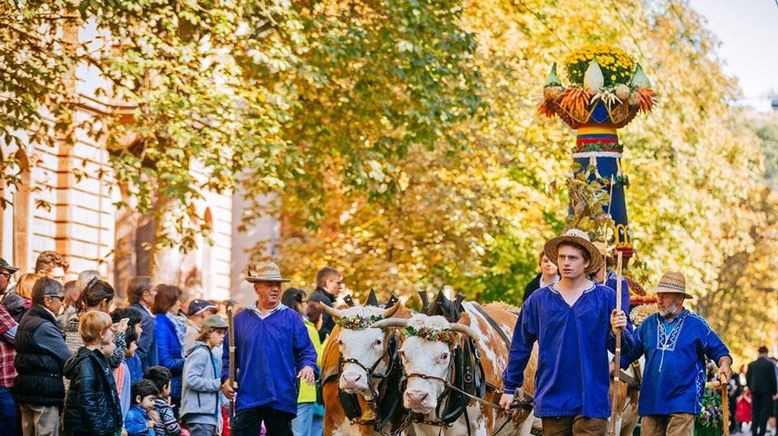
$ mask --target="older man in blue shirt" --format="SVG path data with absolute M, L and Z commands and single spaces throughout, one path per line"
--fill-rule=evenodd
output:
M 706 366 L 704 358 L 709 358 L 718 364 L 717 378 L 726 384 L 730 377 L 732 360 L 727 348 L 716 334 L 702 318 L 683 307 L 683 302 L 692 296 L 686 292 L 684 275 L 674 272 L 667 272 L 662 277 L 656 290 L 659 312 L 648 316 L 634 333 L 634 345 L 631 351 L 622 356 L 621 365 L 624 369 L 632 362 L 645 355 L 645 366 L 639 400 L 639 413 L 642 418 L 641 435 L 692 436 L 695 416 L 700 413 L 700 406 L 706 380 Z
M 234 436 L 258 436 L 263 421 L 269 435 L 292 436 L 291 421 L 297 415 L 298 379 L 312 385 L 319 370 L 316 364 L 317 354 L 301 318 L 298 313 L 281 304 L 281 283 L 289 281 L 281 277 L 278 267 L 273 263 L 268 263 L 245 278 L 253 284 L 258 298 L 256 305 L 241 312 L 234 319 L 236 383 L 229 380 L 229 340 L 224 341 L 222 376 L 222 390 L 228 399 L 234 399 L 236 415 L 232 423 L 231 431 Z
M 515 329 L 507 367 L 503 374 L 504 393 L 499 404 L 506 409 L 510 407 L 515 389 L 523 385 L 523 374 L 535 341 L 539 348 L 534 409 L 535 415 L 542 418 L 544 435 L 605 435 L 609 413 L 609 398 L 610 382 L 607 351 L 614 348 L 616 331 L 623 331 L 623 348 L 630 349 L 631 336 L 624 311 L 616 308 L 615 290 L 594 282 L 588 277 L 600 269 L 603 258 L 586 233 L 574 228 L 547 243 L 544 249 L 549 259 L 558 265 L 561 278 L 558 282 L 535 291 L 524 304 Z

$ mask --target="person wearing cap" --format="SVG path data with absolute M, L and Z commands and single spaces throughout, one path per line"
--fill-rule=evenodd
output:
M 228 325 L 225 319 L 213 314 L 204 318 L 197 337 L 192 346 L 187 349 L 187 355 L 183 373 L 182 401 L 180 414 L 184 427 L 188 429 L 192 436 L 217 435 L 221 425 L 221 406 L 220 402 L 221 376 L 221 361 L 218 357 L 216 351 L 222 346 Z M 192 312 L 192 303 L 188 309 Z M 193 303 L 203 300 L 194 300 Z
M 639 396 L 638 413 L 642 418 L 641 435 L 692 435 L 695 417 L 699 414 L 706 377 L 705 356 L 718 364 L 716 378 L 726 384 L 731 376 L 732 359 L 726 346 L 703 318 L 683 307 L 684 301 L 693 297 L 687 293 L 683 274 L 675 272 L 665 272 L 655 290 L 658 297 L 658 312 L 648 316 L 634 332 L 634 346 L 622 355 L 621 367 L 625 368 L 640 357 L 645 356 L 643 379 Z
M 222 361 L 222 391 L 228 399 L 234 399 L 236 415 L 232 422 L 231 433 L 236 436 L 257 436 L 263 421 L 269 435 L 292 436 L 291 421 L 296 415 L 297 407 L 298 383 L 313 384 L 318 373 L 317 354 L 300 315 L 281 303 L 281 284 L 289 281 L 281 276 L 278 266 L 271 262 L 250 272 L 246 280 L 252 283 L 258 298 L 255 305 L 242 311 L 234 317 L 234 333 L 236 380 L 229 380 L 229 360 L 230 356 L 227 340 L 224 345 Z
M 769 351 L 767 347 L 763 345 L 758 348 L 758 358 L 748 364 L 746 375 L 746 381 L 752 395 L 751 399 L 752 403 L 752 424 L 751 428 L 753 436 L 765 436 L 767 421 L 770 415 L 774 397 L 778 391 L 775 373 L 776 369 L 775 366 L 768 356 Z
M 205 320 L 210 316 L 215 314 L 218 307 L 205 300 L 199 299 L 194 299 L 188 304 L 187 319 L 187 327 L 184 340 L 185 350 L 191 348 L 199 334 Z
M 72 356 L 64 340 L 62 328 L 55 319 L 62 306 L 64 297 L 63 286 L 59 281 L 43 276 L 35 284 L 32 295 L 32 306 L 22 319 L 15 340 L 17 355 L 15 361 L 15 366 L 18 373 L 14 383 L 13 393 L 20 409 L 23 434 L 59 435 L 59 412 L 63 405 L 65 394 L 63 375 L 64 364 Z
M 16 433 L 16 406 L 11 391 L 17 374 L 14 364 L 16 353 L 14 346 L 15 338 L 18 327 L 17 322 L 3 304 L 0 304 L 0 434 L 6 434 L 11 435 Z M 0 257 L 0 300 L 6 291 L 11 277 L 18 269 Z
M 534 292 L 524 304 L 514 332 L 508 363 L 503 374 L 503 393 L 499 405 L 508 411 L 514 398 L 513 392 L 524 384 L 524 371 L 535 343 L 538 343 L 538 362 L 535 383 L 534 414 L 542 419 L 544 434 L 604 435 L 610 413 L 609 396 L 610 379 L 608 364 L 608 350 L 614 351 L 616 331 L 622 331 L 622 347 L 629 350 L 631 338 L 625 313 L 616 307 L 616 295 L 612 289 L 592 281 L 588 276 L 598 271 L 602 262 L 602 257 L 585 232 L 572 228 L 562 235 L 547 242 L 544 249 L 549 259 L 559 267 L 560 280 Z

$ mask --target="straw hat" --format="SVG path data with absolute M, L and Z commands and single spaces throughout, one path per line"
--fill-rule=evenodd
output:
M 289 282 L 290 280 L 282 277 L 279 268 L 275 263 L 271 262 L 256 268 L 249 268 L 248 274 L 245 279 L 250 283 L 263 282 Z
M 669 293 L 682 294 L 687 299 L 691 299 L 694 297 L 686 292 L 685 279 L 684 274 L 677 272 L 665 272 L 661 278 L 657 286 L 654 290 L 655 293 Z
M 557 265 L 558 247 L 563 243 L 572 243 L 579 246 L 588 252 L 590 260 L 589 266 L 585 271 L 586 274 L 592 274 L 600 269 L 603 262 L 603 257 L 598 249 L 591 241 L 587 233 L 578 229 L 570 229 L 560 236 L 550 240 L 545 244 L 544 251 L 551 262 Z

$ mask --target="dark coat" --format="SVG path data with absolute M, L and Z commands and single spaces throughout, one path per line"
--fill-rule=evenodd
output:
M 65 389 L 62 376 L 64 364 L 72 356 L 67 347 L 61 327 L 52 313 L 42 306 L 36 304 L 24 315 L 18 327 L 15 342 L 17 354 L 14 363 L 18 373 L 14 383 L 13 394 L 17 403 L 47 406 L 57 406 L 61 407 L 65 396 Z
M 765 357 L 760 357 L 748 365 L 746 376 L 747 380 L 747 385 L 752 392 L 757 393 L 768 393 L 772 395 L 776 394 L 778 388 L 776 378 L 776 366 L 772 361 Z
M 317 287 L 307 300 L 311 301 L 320 302 L 330 307 L 333 307 L 336 297 L 325 290 L 323 288 Z M 325 342 L 324 341 L 334 328 L 335 324 L 335 320 L 327 313 L 323 311 L 322 316 L 322 324 L 320 329 L 318 330 L 321 342 Z
M 65 375 L 70 381 L 70 386 L 67 394 L 63 416 L 63 434 L 89 434 L 93 436 L 103 436 L 114 435 L 121 430 L 123 424 L 120 404 L 115 383 L 108 360 L 100 351 L 81 347 L 76 354 L 66 363 L 64 371 Z
M 523 302 L 526 302 L 527 298 L 535 291 L 540 288 L 540 281 L 543 273 L 539 273 L 524 287 Z

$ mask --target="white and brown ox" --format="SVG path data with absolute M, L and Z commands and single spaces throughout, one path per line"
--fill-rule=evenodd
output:
M 469 403 L 466 410 L 467 418 L 463 414 L 448 427 L 433 424 L 439 419 L 437 415 L 438 403 L 452 377 L 451 365 L 452 347 L 449 341 L 437 340 L 426 335 L 410 335 L 404 337 L 400 353 L 407 381 L 403 397 L 404 406 L 424 418 L 413 422 L 413 430 L 416 435 L 491 435 L 499 429 L 501 435 L 516 434 L 529 435 L 534 417 L 529 409 L 516 409 L 513 421 L 500 429 L 509 417 L 500 408 L 488 406 L 474 400 Z M 517 315 L 515 310 L 504 304 L 496 303 L 481 306 L 473 302 L 463 302 L 464 313 L 457 323 L 450 323 L 440 316 L 415 315 L 410 319 L 387 319 L 374 324 L 375 327 L 410 327 L 404 331 L 451 331 L 461 333 L 474 339 L 484 371 L 484 380 L 493 389 L 487 389 L 484 400 L 497 406 L 498 398 L 494 389 L 502 386 L 501 376 L 508 362 L 509 348 L 504 337 L 511 338 L 516 323 Z M 534 352 L 525 372 L 525 392 L 534 395 L 534 378 L 537 356 Z M 460 335 L 455 339 L 460 346 L 465 338 Z M 503 333 L 496 331 L 495 327 L 500 328 Z
M 390 357 L 387 346 L 395 332 L 391 330 L 371 327 L 373 321 L 394 316 L 400 318 L 409 317 L 410 313 L 399 302 L 386 310 L 376 306 L 356 306 L 343 309 L 336 309 L 324 306 L 323 309 L 339 322 L 329 337 L 325 346 L 321 364 L 324 383 L 322 388 L 325 407 L 324 435 L 371 435 L 379 433 L 370 421 L 375 417 L 376 402 L 380 402 L 379 384 L 389 368 Z M 363 416 L 352 423 L 344 411 L 340 398 L 340 390 L 350 394 L 356 394 Z M 392 428 L 382 428 L 385 433 Z

